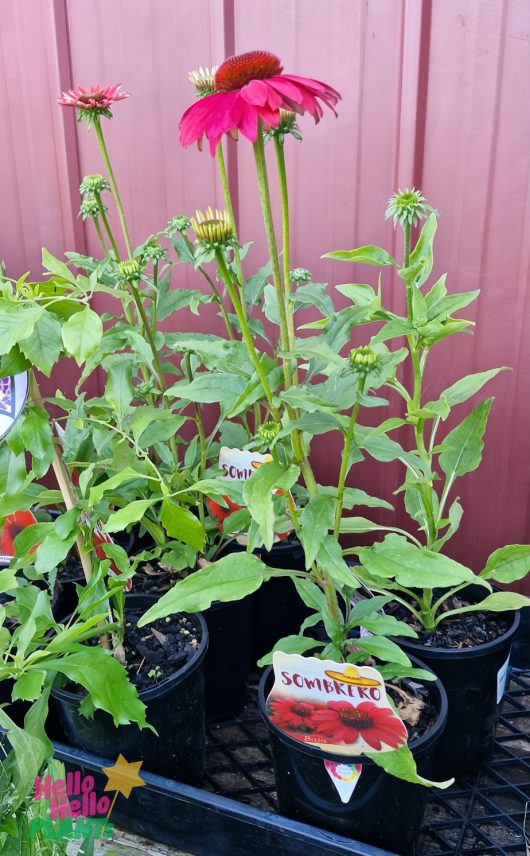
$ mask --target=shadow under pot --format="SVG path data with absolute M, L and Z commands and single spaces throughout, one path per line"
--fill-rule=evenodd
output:
M 303 743 L 280 730 L 272 721 L 268 712 L 266 699 L 273 685 L 273 672 L 270 666 L 262 677 L 259 689 L 259 707 L 269 731 L 280 814 L 329 830 L 396 854 L 409 854 L 413 852 L 413 843 L 420 829 L 429 790 L 424 786 L 407 782 L 390 775 L 364 755 L 349 757 L 321 749 L 310 743 Z M 434 721 L 423 735 L 409 744 L 420 774 L 430 778 L 436 745 L 443 730 L 447 716 L 447 698 L 442 684 L 437 680 L 428 684 L 430 692 L 430 702 L 436 713 Z M 361 769 L 355 788 L 347 802 L 343 802 L 325 766 L 325 761 L 340 765 L 360 765 Z M 424 664 L 414 658 L 414 665 L 425 669 Z
M 466 774 L 486 765 L 493 758 L 496 726 L 509 669 L 511 644 L 520 622 L 519 612 L 509 611 L 501 613 L 489 613 L 492 622 L 496 623 L 499 629 L 498 637 L 473 647 L 451 648 L 437 643 L 436 638 L 429 644 L 422 644 L 418 641 L 407 638 L 400 638 L 395 640 L 408 655 L 421 658 L 443 683 L 448 697 L 448 718 L 446 727 L 438 746 L 433 770 L 435 778 L 444 778 Z M 473 585 L 459 593 L 460 598 L 470 603 L 478 603 L 488 594 L 484 588 Z M 467 622 L 479 613 L 472 612 L 464 615 Z M 445 621 L 439 625 L 443 633 Z M 458 622 L 458 618 L 446 621 Z
M 60 725 L 67 742 L 74 746 L 114 760 L 121 752 L 128 761 L 143 760 L 144 770 L 191 784 L 199 784 L 204 776 L 205 741 L 204 677 L 203 665 L 208 643 L 208 632 L 203 616 L 198 613 L 193 615 L 177 614 L 158 631 L 159 635 L 176 635 L 180 638 L 179 649 L 183 655 L 182 664 L 172 673 L 146 688 L 139 690 L 139 696 L 146 706 L 146 720 L 156 729 L 158 736 L 148 729 L 139 729 L 136 724 L 115 726 L 110 715 L 97 709 L 92 719 L 87 719 L 78 711 L 84 693 L 71 686 L 52 689 L 52 694 L 56 703 Z M 126 605 L 126 623 L 134 623 L 157 599 L 146 595 L 128 595 Z M 157 622 L 142 629 L 142 637 L 149 636 L 151 626 L 158 627 Z M 183 636 L 191 641 L 182 643 Z M 191 642 L 194 638 L 197 642 L 194 648 Z M 134 670 L 131 670 L 134 683 Z

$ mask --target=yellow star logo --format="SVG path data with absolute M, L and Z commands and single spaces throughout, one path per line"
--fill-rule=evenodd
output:
M 143 762 L 139 761 L 129 763 L 120 753 L 114 766 L 101 769 L 108 779 L 107 783 L 104 788 L 104 791 L 114 791 L 121 793 L 125 798 L 129 798 L 132 788 L 144 786 L 145 784 L 144 780 L 138 775 Z

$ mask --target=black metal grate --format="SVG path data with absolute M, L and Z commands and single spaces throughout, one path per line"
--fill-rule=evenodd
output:
M 487 856 L 527 856 L 523 828 L 526 802 L 530 800 L 530 671 L 512 670 L 504 699 L 498 724 L 495 756 L 490 765 L 475 776 L 461 778 L 447 791 L 432 791 L 428 801 L 423 828 L 418 841 L 417 856 Z M 260 809 L 277 811 L 277 805 L 267 729 L 261 718 L 256 704 L 257 684 L 254 678 L 249 684 L 247 703 L 238 718 L 212 725 L 208 727 L 206 789 Z

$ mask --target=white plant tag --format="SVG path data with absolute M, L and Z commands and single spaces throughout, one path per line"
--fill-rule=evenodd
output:
M 509 668 L 510 657 L 508 657 L 504 664 L 502 665 L 497 674 L 497 704 L 500 704 L 504 694 L 507 679 Z
M 0 440 L 2 440 L 10 431 L 22 412 L 27 399 L 29 382 L 28 381 L 28 372 L 24 371 L 15 375 L 6 377 L 0 378 Z
M 219 455 L 219 466 L 224 472 L 223 478 L 231 480 L 245 481 L 264 463 L 272 461 L 272 456 L 269 454 L 262 454 L 246 450 L 234 449 L 222 446 L 220 450 Z
M 293 654 L 274 652 L 273 659 L 275 682 L 267 700 L 267 711 L 272 723 L 289 737 L 335 754 L 353 757 L 364 752 L 388 751 L 406 744 L 408 730 L 392 708 L 387 698 L 383 677 L 376 669 L 366 666 L 357 666 Z
M 362 764 L 357 764 L 337 763 L 325 758 L 324 765 L 338 793 L 342 803 L 348 803 L 356 787 L 361 775 L 362 769 Z

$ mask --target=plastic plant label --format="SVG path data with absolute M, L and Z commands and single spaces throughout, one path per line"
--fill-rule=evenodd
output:
M 390 705 L 381 674 L 372 667 L 358 666 L 276 651 L 273 655 L 274 684 L 267 700 L 267 709 L 271 722 L 287 736 L 328 752 L 352 758 L 366 752 L 387 751 L 405 745 L 407 741 L 406 727 Z
M 502 665 L 497 674 L 497 705 L 501 702 L 504 694 L 509 668 L 510 657 L 509 656 L 503 665 Z
M 356 787 L 361 775 L 362 769 L 362 764 L 356 764 L 338 763 L 325 758 L 324 765 L 339 795 L 341 802 L 348 803 Z
M 28 393 L 29 381 L 28 372 L 22 372 L 12 376 L 0 378 L 0 440 L 4 439 L 11 429 L 21 414 L 26 402 Z
M 0 564 L 4 565 L 8 565 L 15 554 L 14 540 L 18 534 L 26 528 L 38 522 L 32 512 L 28 510 L 14 512 L 5 518 L 1 533 L 0 542 L 1 551 L 0 558 Z M 36 545 L 32 550 L 36 550 Z

